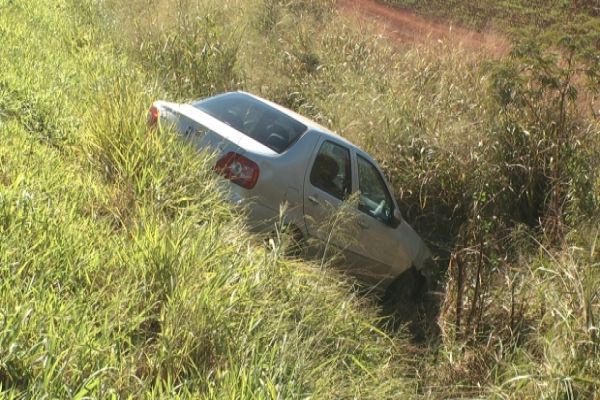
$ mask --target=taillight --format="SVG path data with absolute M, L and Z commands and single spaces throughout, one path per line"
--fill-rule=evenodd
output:
M 148 113 L 148 124 L 151 128 L 152 127 L 156 126 L 157 123 L 159 118 L 160 113 L 158 108 L 154 105 L 152 105 L 149 110 Z
M 251 189 L 256 185 L 259 175 L 259 168 L 257 164 L 251 160 L 235 152 L 229 152 L 219 160 L 214 167 L 215 171 L 222 175 L 233 182 L 247 189 Z

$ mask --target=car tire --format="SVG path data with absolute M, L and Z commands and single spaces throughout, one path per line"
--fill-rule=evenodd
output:
M 301 230 L 294 226 L 288 226 L 283 233 L 285 236 L 286 245 L 283 254 L 288 258 L 304 258 L 305 254 L 305 249 L 306 245 L 304 236 Z
M 422 300 L 427 288 L 427 282 L 425 278 L 415 267 L 412 267 L 405 271 L 392 282 L 386 291 L 383 297 L 382 305 L 384 313 L 391 314 L 406 311 L 410 314 L 416 309 Z

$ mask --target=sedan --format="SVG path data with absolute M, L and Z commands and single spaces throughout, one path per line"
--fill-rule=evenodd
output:
M 215 170 L 226 179 L 228 196 L 232 203 L 243 205 L 247 211 L 249 226 L 258 231 L 271 230 L 283 210 L 284 221 L 297 236 L 325 248 L 330 246 L 341 251 L 343 261 L 338 264 L 371 287 L 386 293 L 388 297 L 396 297 L 400 291 L 410 292 L 423 285 L 430 253 L 424 242 L 403 218 L 390 186 L 375 160 L 354 144 L 313 121 L 277 104 L 246 92 L 230 92 L 187 103 L 155 101 L 149 111 L 149 125 L 154 126 L 168 125 L 173 127 L 187 143 L 199 150 L 216 153 Z M 337 221 L 334 228 L 328 221 Z M 331 234 L 335 229 L 339 234 Z

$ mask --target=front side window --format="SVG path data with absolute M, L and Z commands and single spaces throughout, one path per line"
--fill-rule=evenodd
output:
M 374 165 L 363 157 L 358 156 L 358 179 L 360 195 L 359 196 L 359 209 L 371 216 L 387 224 L 391 223 L 393 212 L 393 203 L 382 176 Z
M 350 153 L 348 149 L 342 146 L 326 140 L 321 146 L 317 155 L 310 174 L 310 181 L 312 185 L 343 201 L 351 193 L 351 180 Z

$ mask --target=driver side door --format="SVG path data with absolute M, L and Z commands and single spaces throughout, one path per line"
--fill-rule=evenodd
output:
M 358 204 L 358 215 L 355 222 L 357 242 L 361 244 L 357 251 L 365 258 L 369 260 L 368 280 L 374 282 L 391 279 L 398 275 L 400 269 L 403 269 L 411 264 L 411 259 L 402 242 L 399 238 L 402 231 L 394 220 L 394 210 L 396 205 L 380 171 L 373 162 L 356 152 Z

